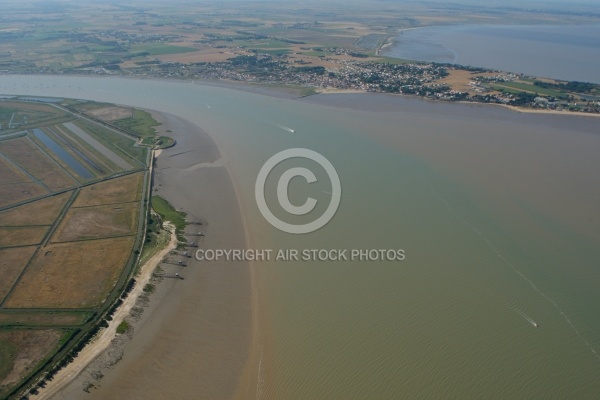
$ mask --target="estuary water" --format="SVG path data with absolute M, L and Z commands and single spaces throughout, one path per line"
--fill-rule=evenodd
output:
M 558 79 L 600 83 L 600 40 L 600 25 L 537 25 L 527 26 L 505 25 L 463 25 L 459 26 L 435 26 L 405 30 L 395 39 L 395 43 L 383 53 L 388 56 L 412 60 L 459 64 Z
M 285 99 L 200 84 L 119 78 L 0 76 L 0 94 L 85 98 L 161 110 L 198 124 L 216 140 L 236 187 L 251 249 L 403 249 L 406 260 L 270 261 L 253 262 L 257 343 L 250 361 L 254 375 L 240 398 L 281 399 L 547 398 L 595 399 L 600 391 L 600 320 L 596 317 L 600 304 L 600 214 L 596 211 L 600 200 L 600 138 L 597 118 L 519 113 L 495 106 L 437 103 L 406 97 L 370 94 L 317 95 L 299 100 Z M 255 180 L 264 162 L 276 153 L 291 148 L 309 148 L 325 156 L 337 170 L 342 186 L 340 207 L 332 220 L 320 230 L 304 235 L 285 234 L 271 226 L 259 212 L 255 198 Z M 300 206 L 309 196 L 319 201 L 316 211 L 333 196 L 324 172 L 316 168 L 317 182 L 311 185 L 296 177 L 289 185 L 291 202 Z M 190 349 L 186 360 L 156 359 L 151 367 L 167 370 L 193 365 L 198 331 L 193 327 L 177 330 L 175 340 Z M 123 369 L 118 373 L 127 378 L 139 398 L 161 398 L 151 386 L 137 385 L 141 371 Z M 186 390 L 186 381 L 191 387 L 204 376 L 195 376 L 193 368 L 184 368 L 174 392 L 188 398 L 201 398 L 203 394 Z M 198 290 L 185 290 L 182 303 L 201 302 L 204 282 L 186 280 L 186 285 L 197 285 Z M 176 196 L 192 197 L 183 204 L 192 205 L 195 191 L 210 191 L 209 187 L 187 187 L 183 181 Z M 300 160 L 294 167 L 315 168 L 312 163 Z M 168 389 L 170 382 L 157 377 L 156 385 Z M 209 226 L 219 226 L 208 214 Z M 273 192 L 266 199 L 273 205 Z

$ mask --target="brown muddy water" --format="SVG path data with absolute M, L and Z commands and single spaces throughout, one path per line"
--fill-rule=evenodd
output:
M 181 286 L 173 285 L 131 343 L 130 349 L 94 396 L 145 398 L 252 398 L 279 399 L 452 398 L 595 398 L 600 391 L 600 320 L 596 317 L 600 302 L 600 212 L 600 171 L 598 118 L 525 114 L 498 107 L 428 102 L 413 98 L 366 94 L 322 95 L 293 100 L 198 84 L 130 79 L 0 76 L 0 93 L 90 98 L 163 111 L 190 122 L 173 130 L 179 145 L 159 156 L 157 177 L 163 195 L 192 216 L 208 220 L 205 249 L 248 247 L 254 249 L 404 249 L 405 261 L 283 261 L 195 263 Z M 264 162 L 277 152 L 291 148 L 307 148 L 323 154 L 335 167 L 342 183 L 341 204 L 334 218 L 320 230 L 306 235 L 286 234 L 274 228 L 260 215 L 254 195 L 256 177 Z M 324 178 L 315 184 L 292 180 L 288 195 L 300 205 L 308 195 L 326 204 L 332 190 Z M 197 127 L 201 127 L 219 145 L 220 157 L 206 149 L 214 148 Z M 296 161 L 296 166 L 309 167 L 309 163 Z

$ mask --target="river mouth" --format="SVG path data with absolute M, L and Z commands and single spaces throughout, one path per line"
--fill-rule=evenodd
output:
M 397 263 L 385 260 L 336 262 L 325 260 L 252 262 L 250 270 L 242 265 L 199 265 L 174 293 L 165 295 L 151 325 L 157 331 L 134 344 L 148 353 L 148 358 L 127 359 L 117 368 L 123 380 L 108 377 L 97 396 L 117 389 L 151 399 L 157 393 L 179 395 L 211 390 L 207 381 L 199 380 L 193 366 L 202 364 L 204 354 L 222 354 L 224 340 L 207 340 L 212 321 L 238 320 L 238 332 L 245 332 L 234 369 L 223 367 L 220 383 L 238 381 L 248 356 L 255 363 L 256 385 L 246 389 L 262 398 L 339 398 L 450 397 L 454 398 L 567 397 L 592 398 L 598 390 L 600 327 L 592 316 L 600 304 L 597 267 L 600 193 L 598 187 L 600 137 L 595 133 L 596 119 L 570 116 L 528 115 L 497 107 L 439 103 L 386 95 L 319 95 L 296 101 L 214 87 L 148 80 L 65 77 L 0 77 L 0 92 L 89 98 L 166 111 L 192 123 L 173 130 L 179 145 L 160 154 L 158 178 L 175 205 L 198 219 L 209 218 L 205 249 L 247 247 L 255 249 L 405 249 L 406 259 Z M 342 200 L 335 216 L 325 227 L 304 236 L 284 233 L 268 224 L 256 206 L 255 179 L 267 159 L 289 148 L 307 148 L 319 152 L 336 167 L 342 186 Z M 224 291 L 241 304 L 253 304 L 249 278 L 242 271 L 252 272 L 257 299 L 252 308 L 231 308 L 211 285 L 229 282 L 238 290 Z M 205 160 L 194 152 L 168 157 L 183 150 L 210 148 L 199 128 L 213 138 L 221 151 Z M 258 316 L 259 344 L 251 351 L 251 316 Z M 51 79 L 55 89 L 43 91 L 38 81 Z M 227 216 L 237 203 L 240 209 L 236 224 Z M 298 206 L 307 198 L 291 192 L 291 201 Z M 227 171 L 232 179 L 228 190 L 221 186 Z M 178 372 L 175 380 L 163 380 L 170 369 Z M 246 228 L 248 243 L 236 236 Z M 178 369 L 185 352 L 187 369 Z M 329 188 L 319 188 L 325 199 Z M 301 183 L 292 190 L 305 190 Z

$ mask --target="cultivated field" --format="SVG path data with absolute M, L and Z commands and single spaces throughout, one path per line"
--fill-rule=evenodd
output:
M 33 246 L 29 247 L 25 247 L 4 249 L 0 249 L 0 305 L 1 303 L 9 292 L 18 277 L 21 273 L 36 250 L 36 247 Z
M 62 222 L 51 240 L 52 243 L 85 240 L 128 235 L 134 234 L 136 230 L 139 210 L 139 202 L 116 204 L 101 206 L 78 208 L 71 207 L 64 217 Z
M 50 364 L 53 368 L 72 346 L 93 328 L 118 296 L 134 265 L 130 263 L 138 236 L 138 227 L 148 148 L 137 146 L 135 139 L 90 121 L 78 122 L 75 116 L 42 104 L 0 101 L 0 119 L 9 114 L 14 123 L 18 117 L 23 121 L 22 131 L 0 129 L 0 209 L 0 279 L 0 398 L 5 398 L 31 377 L 40 374 L 48 357 L 54 357 L 59 348 L 64 349 Z M 122 117 L 138 111 L 104 104 L 102 118 Z M 93 177 L 84 178 L 75 170 L 82 165 Z M 32 125 L 33 114 L 49 124 Z M 143 171 L 121 176 L 124 171 Z M 142 119 L 146 127 L 150 126 L 146 119 Z M 61 341 L 70 341 L 65 348 Z
M 90 313 L 78 312 L 47 312 L 0 312 L 0 325 L 9 326 L 64 326 L 74 326 L 82 324 L 90 317 Z
M 33 182 L 23 183 L 0 185 L 0 207 L 2 207 L 14 204 L 33 198 L 48 194 L 48 191 L 38 184 Z
M 142 173 L 137 173 L 114 179 L 81 189 L 72 207 L 81 207 L 106 204 L 125 203 L 140 200 L 144 174 Z
M 107 297 L 112 290 L 125 265 L 131 254 L 135 237 L 118 238 L 54 244 L 49 245 L 40 250 L 30 263 L 29 267 L 17 284 L 13 292 L 3 305 L 7 308 L 28 308 L 69 309 L 98 307 Z
M 133 115 L 131 108 L 119 107 L 109 106 L 93 109 L 87 110 L 87 114 L 106 122 L 113 122 L 122 119 L 127 118 L 131 118 Z
M 6 185 L 10 184 L 28 182 L 33 180 L 7 160 L 1 157 L 0 158 L 0 185 Z
M 565 23 L 595 23 L 594 17 L 573 9 L 567 14 L 534 14 L 513 9 L 500 13 L 490 12 L 489 7 L 472 5 L 467 12 L 459 6 L 432 7 L 418 3 L 395 3 L 377 4 L 354 2 L 346 8 L 333 4 L 314 4 L 291 11 L 288 4 L 268 2 L 257 12 L 257 3 L 202 3 L 181 5 L 169 4 L 168 10 L 161 4 L 144 4 L 145 13 L 136 8 L 127 9 L 116 5 L 82 5 L 76 2 L 70 7 L 67 1 L 64 9 L 48 9 L 46 13 L 35 14 L 31 9 L 28 18 L 39 18 L 43 23 L 33 26 L 21 17 L 22 9 L 6 4 L 3 11 L 7 15 L 19 16 L 4 35 L 11 40 L 0 42 L 0 61 L 5 53 L 6 68 L 33 72 L 39 69 L 67 72 L 77 70 L 117 74 L 124 70 L 130 73 L 154 66 L 160 61 L 187 63 L 208 62 L 222 62 L 237 55 L 250 55 L 256 52 L 275 54 L 286 52 L 297 60 L 315 55 L 316 49 L 339 47 L 373 53 L 385 38 L 393 35 L 399 29 L 431 25 L 470 23 L 508 23 L 519 24 L 560 22 Z M 113 61 L 106 69 L 98 67 L 98 62 Z M 73 19 L 68 21 L 63 18 L 63 13 L 67 8 Z M 317 59 L 308 62 L 321 65 Z M 327 56 L 329 52 L 323 52 L 319 55 Z
M 41 151 L 30 139 L 23 137 L 21 138 L 5 140 L 0 142 L 0 152 L 6 156 L 37 179 L 43 182 L 50 190 L 55 191 L 74 186 L 77 182 L 70 176 L 46 154 Z
M 4 100 L 0 102 L 0 133 L 13 131 L 16 129 L 21 130 L 26 128 L 44 123 L 56 122 L 68 116 L 62 111 L 48 105 Z
M 11 387 L 18 383 L 35 371 L 35 366 L 52 355 L 53 351 L 59 346 L 60 339 L 66 334 L 60 330 L 53 329 L 31 330 L 12 329 L 10 330 L 0 330 L 0 398 L 9 393 Z
M 68 192 L 41 199 L 35 202 L 0 212 L 0 226 L 17 226 L 40 225 L 51 225 L 56 219 L 70 197 L 72 193 Z
M 17 246 L 36 245 L 40 243 L 50 228 L 49 226 L 29 226 L 27 227 L 0 227 L 0 248 L 5 247 Z

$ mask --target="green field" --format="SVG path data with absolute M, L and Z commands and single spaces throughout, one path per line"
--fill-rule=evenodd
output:
M 124 156 L 127 160 L 131 158 L 145 165 L 147 157 L 147 149 L 144 147 L 136 147 L 134 138 L 129 138 L 98 125 L 84 120 L 79 120 L 76 124 L 99 140 L 102 143 L 118 154 Z
M 291 51 L 287 49 L 266 49 L 261 48 L 257 49 L 251 49 L 254 50 L 258 53 L 265 54 L 274 55 L 278 56 L 287 54 Z
M 539 87 L 532 84 L 517 82 L 503 82 L 499 83 L 489 84 L 489 86 L 493 88 L 498 90 L 502 89 L 507 92 L 516 94 L 524 91 L 531 93 L 537 93 L 543 95 L 560 98 L 565 98 L 567 94 L 555 90 Z
M 148 53 L 150 56 L 174 54 L 198 51 L 199 50 L 194 48 L 188 47 L 171 45 L 165 44 L 158 43 L 154 44 L 141 44 L 132 46 L 132 51 L 135 53 Z
M 141 144 L 161 149 L 167 148 L 172 146 L 175 144 L 175 140 L 169 137 L 165 136 L 159 136 L 157 137 L 147 137 L 141 140 Z
M 146 137 L 152 137 L 156 135 L 156 127 L 161 124 L 154 120 L 149 112 L 143 110 L 133 109 L 133 118 L 127 118 L 114 122 L 113 125 L 133 133 L 143 138 Z

